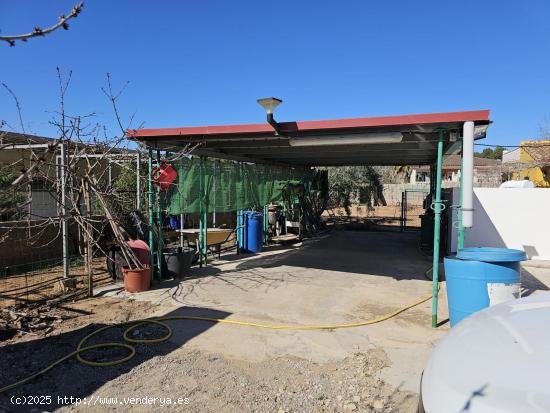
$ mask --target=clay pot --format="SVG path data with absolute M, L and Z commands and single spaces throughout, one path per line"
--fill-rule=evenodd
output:
M 150 266 L 142 269 L 131 269 L 123 266 L 122 271 L 124 275 L 124 286 L 126 291 L 134 293 L 137 292 L 141 292 L 149 290 L 150 286 L 151 278 L 151 271 Z

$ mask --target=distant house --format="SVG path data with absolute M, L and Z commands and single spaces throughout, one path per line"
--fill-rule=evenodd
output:
M 520 160 L 520 148 L 514 148 L 516 149 L 509 150 L 505 150 L 503 151 L 503 155 L 502 162 L 504 163 L 508 163 L 519 162 Z
M 501 172 L 501 161 L 497 159 L 493 159 L 478 157 L 474 157 L 474 185 L 482 187 L 498 187 L 502 181 Z M 449 155 L 443 159 L 442 178 L 444 182 L 459 183 L 460 179 L 461 159 L 460 155 Z M 410 175 L 411 179 L 410 183 L 425 182 L 429 182 L 430 166 L 423 165 L 413 167 Z
M 512 174 L 512 179 L 517 180 L 528 179 L 534 183 L 538 187 L 550 187 L 550 140 L 537 140 L 535 141 L 522 141 L 518 150 L 518 160 L 509 162 L 516 162 L 517 166 Z

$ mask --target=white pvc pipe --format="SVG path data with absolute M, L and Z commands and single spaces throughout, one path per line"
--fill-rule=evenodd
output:
M 463 130 L 463 167 L 462 186 L 462 223 L 465 228 L 471 228 L 473 225 L 473 188 L 474 154 L 474 122 L 469 121 L 464 123 Z

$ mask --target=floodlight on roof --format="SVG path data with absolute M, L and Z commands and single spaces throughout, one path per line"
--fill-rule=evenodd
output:
M 272 114 L 273 114 L 277 106 L 279 106 L 282 102 L 282 100 L 277 98 L 271 97 L 266 98 L 258 99 L 257 102 L 263 107 L 266 112 L 267 115 Z
M 267 117 L 267 122 L 275 129 L 277 136 L 280 132 L 279 125 L 274 119 L 273 115 L 274 111 L 282 102 L 282 100 L 277 98 L 271 97 L 259 99 L 257 101 L 264 109 L 266 113 Z

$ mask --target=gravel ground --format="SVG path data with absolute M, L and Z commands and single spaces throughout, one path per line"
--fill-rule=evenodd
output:
M 162 410 L 200 412 L 333 412 L 346 411 L 369 412 L 415 412 L 417 397 L 414 393 L 400 391 L 384 383 L 379 377 L 381 371 L 390 362 L 383 351 L 373 347 L 369 352 L 359 352 L 338 362 L 318 363 L 299 358 L 279 357 L 257 362 L 248 362 L 167 342 L 161 344 L 136 346 L 137 354 L 131 361 L 123 365 L 108 367 L 93 367 L 82 365 L 76 359 L 69 360 L 32 382 L 0 396 L 0 411 L 134 411 L 145 412 Z M 145 302 L 107 298 L 97 298 L 72 304 L 70 314 L 80 314 L 65 320 L 47 335 L 31 334 L 15 337 L 0 343 L 0 384 L 8 384 L 35 371 L 72 350 L 85 335 L 101 326 L 144 317 L 162 308 Z M 14 405 L 12 396 L 52 396 L 52 401 L 43 398 L 41 405 Z M 97 341 L 120 341 L 121 329 L 113 329 L 100 336 Z M 124 354 L 117 349 L 102 355 L 87 353 L 87 358 L 119 357 Z M 143 336 L 161 334 L 153 328 L 141 328 L 139 334 Z M 64 396 L 79 398 L 93 405 L 73 404 Z
M 154 397 L 189 398 L 188 411 L 201 412 L 331 412 L 347 411 L 368 412 L 413 412 L 416 405 L 416 397 L 409 393 L 396 391 L 382 382 L 377 374 L 386 363 L 384 353 L 378 349 L 368 354 L 357 354 L 340 362 L 321 365 L 301 359 L 280 358 L 258 363 L 245 363 L 226 359 L 217 355 L 192 352 L 152 358 L 94 392 L 96 397 L 107 399 L 116 394 L 118 398 L 150 396 Z M 82 411 L 81 407 L 73 406 L 62 410 L 71 411 Z M 149 411 L 151 406 L 136 406 L 138 411 Z M 127 406 L 116 406 L 113 410 L 126 412 Z M 173 407 L 174 411 L 181 411 L 181 407 Z

